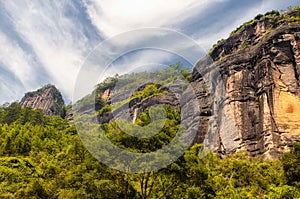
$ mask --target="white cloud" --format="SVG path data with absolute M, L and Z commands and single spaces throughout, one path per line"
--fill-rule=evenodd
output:
M 80 1 L 72 0 L 51 1 L 29 0 L 22 1 L 0 1 L 0 7 L 1 11 L 0 16 L 5 18 L 0 23 L 0 70 L 5 68 L 6 73 L 0 75 L 0 80 L 3 82 L 0 87 L 1 92 L 15 100 L 19 99 L 23 92 L 42 86 L 46 82 L 55 84 L 71 100 L 77 74 L 84 60 L 89 51 L 93 48 L 102 40 L 130 30 L 148 27 L 159 27 L 175 29 L 186 34 L 194 39 L 207 50 L 219 39 L 228 37 L 229 33 L 238 26 L 254 17 L 258 12 L 263 13 L 272 9 L 284 9 L 289 5 L 299 5 L 299 0 L 276 1 L 270 0 L 263 0 L 253 3 L 249 0 L 241 2 L 237 0 L 163 0 L 84 0 Z M 153 56 L 157 64 L 164 63 L 171 58 L 165 54 L 153 53 L 141 53 L 137 56 L 133 56 L 123 60 L 114 72 L 121 74 L 137 66 L 153 62 Z M 146 45 L 160 41 L 143 34 L 137 34 L 133 36 L 115 41 L 114 46 L 103 49 L 113 54 L 120 48 Z M 174 52 L 190 48 L 177 41 L 172 42 L 172 37 L 170 40 L 163 40 L 169 47 Z M 262 6 L 257 2 L 263 2 Z M 3 103 L 4 96 L 0 100 Z
M 25 52 L 18 44 L 18 43 L 11 41 L 7 37 L 7 36 L 0 31 L 0 60 L 2 64 L 6 66 L 6 70 L 10 71 L 15 77 L 19 79 L 24 87 L 25 88 L 29 88 L 29 85 L 34 84 L 35 84 L 35 75 L 33 70 L 32 63 L 34 63 L 34 61 L 31 55 Z
M 217 43 L 218 40 L 223 39 L 227 39 L 232 31 L 246 22 L 252 20 L 257 14 L 262 13 L 263 13 L 263 4 L 257 4 L 252 7 L 250 7 L 241 15 L 237 12 L 229 13 L 233 16 L 231 16 L 234 20 L 231 21 L 227 23 L 224 23 L 224 19 L 221 19 L 213 24 L 212 23 L 210 28 L 208 29 L 212 32 L 208 35 L 206 31 L 205 34 L 201 34 L 195 35 L 196 39 L 196 40 L 199 44 L 201 46 L 207 51 L 211 48 L 213 44 Z M 230 18 L 229 16 L 226 17 Z
M 53 79 L 53 83 L 57 85 L 60 89 L 70 97 L 72 95 L 72 91 L 77 73 L 84 58 L 84 54 L 88 51 L 89 47 L 88 40 L 85 36 L 79 26 L 67 16 L 65 10 L 68 5 L 63 1 L 51 1 L 51 3 L 47 1 L 23 1 L 21 2 L 5 1 L 4 5 L 11 18 L 15 30 L 21 37 L 24 41 L 30 44 L 37 57 L 38 60 Z M 23 71 L 21 68 L 23 64 L 19 63 L 15 65 L 16 74 L 18 70 Z M 25 78 L 20 76 L 20 80 Z
M 107 37 L 113 36 L 120 33 L 138 28 L 149 27 L 157 27 L 169 25 L 173 23 L 177 23 L 189 17 L 189 11 L 197 7 L 199 12 L 204 11 L 206 5 L 217 2 L 222 2 L 225 0 L 188 0 L 184 1 L 180 0 L 141 0 L 133 0 L 129 1 L 123 0 L 103 0 L 99 1 L 93 0 L 87 0 L 84 2 L 91 20 L 96 27 Z

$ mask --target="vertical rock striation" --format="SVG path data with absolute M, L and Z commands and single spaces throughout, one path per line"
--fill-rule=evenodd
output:
M 206 147 L 225 154 L 240 150 L 248 150 L 252 155 L 263 154 L 269 157 L 277 157 L 296 141 L 300 139 L 300 83 L 299 79 L 300 73 L 300 27 L 299 22 L 300 10 L 295 10 L 278 16 L 274 15 L 257 20 L 253 20 L 249 25 L 243 27 L 230 37 L 217 46 L 211 51 L 210 56 L 205 58 L 197 63 L 193 73 L 192 83 L 195 84 L 195 88 L 203 88 L 204 84 L 198 71 L 204 66 L 208 59 L 212 59 L 223 81 L 224 87 L 224 91 L 221 90 L 220 85 L 215 85 L 210 99 L 207 95 L 199 96 L 199 104 L 201 105 L 203 100 L 207 104 L 211 98 L 210 103 L 211 107 L 215 107 L 213 102 L 216 98 L 218 103 L 212 116 L 203 117 L 200 119 L 204 126 L 209 126 L 208 130 L 202 126 L 198 130 L 198 136 L 200 139 L 196 142 L 204 143 Z M 214 74 L 217 70 L 212 70 L 200 75 Z M 198 93 L 205 93 L 203 89 Z M 294 22 L 297 18 L 298 24 Z M 289 21 L 293 19 L 293 23 Z
M 168 88 L 161 87 L 165 92 L 143 99 L 142 96 L 131 99 L 126 95 L 132 93 L 127 90 L 122 91 L 114 90 L 118 78 L 112 78 L 100 85 L 96 95 L 97 106 L 94 106 L 95 99 L 91 96 L 83 99 L 78 111 L 80 115 L 86 115 L 101 123 L 108 123 L 114 118 L 121 118 L 126 116 L 134 122 L 140 113 L 144 112 L 148 108 L 154 105 L 167 104 L 176 108 L 181 108 L 181 122 L 192 132 L 197 132 L 194 143 L 203 143 L 205 147 L 223 154 L 229 154 L 239 150 L 247 150 L 253 155 L 262 154 L 266 157 L 277 158 L 295 142 L 300 140 L 300 9 L 295 9 L 281 14 L 275 11 L 257 17 L 234 31 L 228 39 L 220 42 L 210 51 L 209 55 L 205 57 L 196 64 L 191 75 L 190 84 L 192 89 L 188 89 L 180 96 L 180 92 L 185 85 L 181 82 L 175 82 Z M 45 104 L 33 106 L 49 110 Z M 94 114 L 90 114 L 94 109 L 99 112 L 96 119 Z M 28 103 L 33 103 L 39 99 L 34 98 Z M 145 89 L 146 84 L 138 88 L 141 90 Z M 115 109 L 110 109 L 109 106 L 115 106 Z M 118 102 L 125 102 L 117 106 Z
M 66 113 L 65 108 L 65 104 L 61 94 L 55 86 L 51 85 L 47 85 L 36 91 L 26 93 L 24 97 L 22 99 L 20 103 L 22 107 L 30 107 L 33 109 L 40 109 L 47 115 L 58 115 L 62 117 L 65 117 Z

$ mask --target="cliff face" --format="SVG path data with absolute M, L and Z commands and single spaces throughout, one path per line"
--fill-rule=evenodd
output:
M 184 111 L 181 120 L 182 124 L 187 127 L 190 131 L 197 132 L 194 143 L 203 143 L 205 147 L 223 154 L 228 154 L 240 150 L 247 150 L 252 155 L 262 154 L 267 157 L 276 158 L 289 149 L 295 141 L 300 141 L 300 9 L 281 14 L 274 12 L 260 16 L 237 29 L 228 39 L 221 42 L 213 48 L 209 54 L 197 63 L 191 75 L 190 82 L 194 91 L 188 90 L 183 93 L 179 103 L 178 96 L 185 84 L 181 81 L 174 81 L 168 89 L 163 86 L 158 89 L 160 94 L 151 96 L 146 99 L 142 97 L 131 98 L 125 94 L 133 93 L 126 90 L 121 92 L 113 89 L 118 79 L 102 84 L 96 93 L 96 106 L 94 97 L 83 99 L 81 105 L 77 108 L 80 113 L 88 115 L 87 121 L 106 123 L 115 118 L 125 117 L 134 122 L 139 114 L 151 106 L 159 104 L 167 104 Z M 93 108 L 98 111 L 97 116 L 89 114 Z M 122 106 L 115 106 L 123 101 Z M 143 90 L 147 84 L 138 89 Z
M 51 85 L 48 85 L 38 90 L 33 92 L 29 92 L 25 94 L 20 103 L 22 107 L 30 107 L 33 109 L 40 109 L 47 115 L 58 115 L 62 117 L 65 117 L 65 110 L 64 105 L 65 107 L 64 101 L 61 94 L 57 89 L 57 88 Z
M 300 141 L 300 88 L 299 84 L 300 70 L 300 39 L 299 11 L 292 11 L 280 16 L 274 16 L 264 17 L 259 20 L 254 20 L 251 24 L 244 27 L 225 41 L 213 49 L 210 55 L 197 63 L 193 75 L 192 82 L 195 88 L 200 88 L 204 87 L 204 83 L 198 71 L 207 66 L 208 59 L 212 59 L 221 76 L 224 86 L 217 83 L 212 94 L 213 98 L 218 99 L 217 105 L 213 104 L 208 96 L 199 97 L 199 103 L 201 107 L 202 101 L 210 104 L 211 107 L 217 107 L 212 116 L 208 115 L 200 118 L 201 122 L 205 126 L 209 126 L 208 130 L 200 126 L 198 130 L 198 138 L 197 142 L 204 143 L 206 147 L 220 152 L 225 154 L 240 150 L 246 150 L 250 151 L 252 155 L 259 154 L 265 154 L 266 156 L 277 157 L 297 140 Z M 214 70 L 208 72 L 210 76 L 214 74 Z M 205 89 L 200 89 L 199 93 L 205 93 Z M 299 19 L 297 24 L 294 19 Z M 290 22 L 291 18 L 295 21 Z
M 169 105 L 175 108 L 179 108 L 180 106 L 178 98 L 175 96 L 181 91 L 183 86 L 185 82 L 180 81 L 176 81 L 169 87 L 162 87 L 158 90 L 165 92 L 158 95 L 154 95 L 146 99 L 143 98 L 143 96 L 137 97 L 132 99 L 115 109 L 111 111 L 106 112 L 97 116 L 97 120 L 101 123 L 108 123 L 110 120 L 118 118 L 119 119 L 125 119 L 129 121 L 135 122 L 138 115 L 146 110 L 146 109 L 156 105 Z M 124 100 L 128 99 L 128 93 L 130 94 L 133 93 L 127 90 L 123 90 L 120 92 L 117 91 L 117 95 L 112 93 L 111 88 L 104 90 L 102 96 L 98 95 L 102 100 L 106 100 L 108 104 L 114 105 Z M 144 90 L 147 85 L 155 85 L 153 82 L 144 84 L 134 91 L 140 91 Z

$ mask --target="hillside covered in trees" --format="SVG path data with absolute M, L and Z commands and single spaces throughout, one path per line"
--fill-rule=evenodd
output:
M 236 75 L 234 86 L 243 85 L 236 90 L 244 88 L 257 89 L 257 96 L 250 92 L 241 97 L 253 95 L 250 99 L 238 98 L 240 93 L 232 96 L 234 103 L 246 103 L 243 107 L 254 108 L 248 110 L 253 120 L 246 118 L 240 126 L 245 136 L 235 140 L 242 143 L 251 140 L 250 147 L 257 146 L 257 148 L 243 148 L 237 152 L 233 150 L 223 150 L 223 154 L 204 150 L 202 144 L 196 143 L 189 148 L 176 161 L 164 168 L 144 173 L 127 173 L 112 169 L 94 158 L 83 144 L 74 123 L 78 118 L 85 123 L 78 124 L 82 128 L 93 126 L 93 121 L 98 121 L 97 128 L 101 128 L 109 139 L 117 146 L 131 152 L 148 153 L 166 145 L 175 137 L 177 132 L 181 127 L 179 103 L 174 102 L 171 90 L 166 89 L 166 85 L 176 85 L 175 89 L 183 89 L 187 86 L 179 79 L 174 74 L 179 72 L 188 83 L 193 82 L 200 88 L 200 75 L 174 64 L 160 71 L 131 74 L 109 78 L 97 86 L 92 97 L 88 96 L 80 100 L 82 106 L 75 108 L 79 115 L 72 116 L 70 109 L 60 102 L 61 96 L 55 91 L 48 90 L 43 96 L 59 96 L 58 100 L 50 100 L 50 105 L 54 105 L 54 112 L 45 111 L 38 107 L 51 108 L 51 106 L 36 106 L 32 108 L 16 102 L 0 106 L 0 198 L 104 198 L 143 198 L 267 198 L 271 199 L 290 198 L 300 198 L 300 142 L 295 142 L 291 148 L 280 145 L 276 146 L 278 150 L 291 150 L 277 159 L 266 159 L 261 155 L 265 150 L 258 142 L 264 140 L 265 135 L 255 134 L 248 136 L 248 129 L 261 130 L 245 124 L 257 125 L 260 118 L 252 115 L 259 114 L 266 95 L 274 92 L 263 92 L 266 87 L 263 83 L 257 82 L 262 87 L 248 86 L 243 87 L 245 81 L 255 77 L 247 74 L 253 73 L 258 74 L 255 78 L 270 77 L 269 73 L 255 73 L 258 66 L 255 62 L 260 60 L 260 54 L 248 58 L 254 63 L 255 70 L 248 65 L 244 67 L 250 70 L 244 73 L 239 65 L 232 65 L 233 69 L 227 70 L 228 62 L 236 59 L 232 59 L 256 50 L 260 52 L 258 44 L 260 40 L 266 41 L 273 40 L 273 31 L 282 31 L 287 38 L 293 38 L 285 33 L 299 28 L 299 7 L 287 14 L 281 14 L 275 11 L 263 15 L 259 15 L 252 21 L 245 24 L 232 33 L 230 40 L 220 42 L 209 52 L 216 63 L 225 68 L 223 72 L 224 76 L 234 71 Z M 151 101 L 159 102 L 165 113 L 164 125 L 156 135 L 150 138 L 138 138 L 128 135 L 124 130 L 132 132 L 137 126 L 144 127 L 151 123 Z M 117 82 L 127 81 L 126 85 L 133 86 L 138 80 L 142 81 L 147 78 L 152 78 L 153 82 L 142 85 L 128 98 L 110 101 L 111 90 Z M 236 41 L 243 32 L 252 34 L 250 26 L 256 26 L 262 22 L 266 23 L 267 28 L 264 33 L 259 31 L 255 37 L 256 46 L 252 48 L 250 43 L 227 42 Z M 111 112 L 122 115 L 122 107 L 128 104 L 132 104 L 134 114 L 130 122 L 117 123 L 112 117 Z M 283 79 L 269 85 L 278 89 L 275 84 L 279 85 L 282 92 L 289 92 L 289 85 L 284 85 L 287 76 L 281 75 Z M 272 59 L 277 59 L 277 63 L 286 63 L 285 51 L 278 52 L 273 49 Z M 27 94 L 28 99 L 26 105 L 40 100 L 39 94 L 44 92 L 32 92 Z M 207 111 L 200 114 L 204 122 L 208 122 L 211 112 Z M 287 45 L 280 49 L 289 49 L 290 41 L 283 41 Z M 163 81 L 155 81 L 154 74 L 159 75 Z M 227 141 L 230 145 L 234 140 L 230 137 Z M 199 136 L 199 140 L 203 142 L 204 136 Z M 281 30 L 282 26 L 292 26 Z M 289 109 L 289 114 L 297 114 Z M 204 97 L 206 93 L 199 89 Z M 295 92 L 290 95 L 300 94 Z M 232 80 L 228 77 L 228 83 Z M 157 117 L 159 123 L 161 118 Z M 239 44 L 235 46 L 230 44 Z M 262 66 L 271 66 L 266 64 Z
M 279 160 L 264 160 L 259 157 L 249 157 L 246 152 L 241 152 L 221 158 L 217 155 L 209 152 L 201 151 L 201 145 L 195 145 L 174 163 L 163 169 L 143 174 L 126 174 L 109 168 L 91 156 L 82 144 L 74 126 L 58 116 L 45 116 L 41 110 L 32 110 L 28 108 L 23 108 L 17 103 L 13 103 L 8 106 L 0 108 L 0 198 L 7 198 L 259 198 L 295 198 L 300 197 L 300 143 L 295 143 L 293 149 Z M 120 146 L 137 144 L 121 133 L 116 138 Z M 170 118 L 170 123 L 176 123 L 176 111 L 168 111 Z M 156 142 L 164 142 L 167 135 L 156 138 Z

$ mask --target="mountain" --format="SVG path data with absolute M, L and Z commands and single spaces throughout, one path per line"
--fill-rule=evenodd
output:
M 193 73 L 192 82 L 198 84 L 202 84 L 197 68 L 205 67 L 208 59 L 212 59 L 222 77 L 224 87 L 223 91 L 219 83 L 215 88 L 214 97 L 218 98 L 221 92 L 225 92 L 224 98 L 218 106 L 218 109 L 214 116 L 218 122 L 218 125 L 212 127 L 211 131 L 207 132 L 202 128 L 199 129 L 199 133 L 203 139 L 198 140 L 211 148 L 225 154 L 240 150 L 246 150 L 253 154 L 264 154 L 268 157 L 277 157 L 296 141 L 300 141 L 300 89 L 299 85 L 300 69 L 300 9 L 295 9 L 285 13 L 281 13 L 275 11 L 267 13 L 263 16 L 259 15 L 253 20 L 245 24 L 232 33 L 228 39 L 220 42 L 210 51 L 210 55 L 197 63 Z M 200 119 L 207 121 L 205 117 Z M 216 71 L 212 71 L 208 73 L 213 73 Z M 212 134 L 209 132 L 217 132 Z
M 45 114 L 50 116 L 54 115 L 58 115 L 62 117 L 65 117 L 66 113 L 65 109 L 65 105 L 64 101 L 60 92 L 55 86 L 51 85 L 47 85 L 35 91 L 26 93 L 24 97 L 22 98 L 20 103 L 22 107 L 30 107 L 33 109 L 41 109 L 44 113 Z
M 205 147 L 221 154 L 229 154 L 236 151 L 245 150 L 249 151 L 251 155 L 262 154 L 267 157 L 278 158 L 292 146 L 294 142 L 300 140 L 300 79 L 300 44 L 299 40 L 300 34 L 300 10 L 297 8 L 284 13 L 273 11 L 256 17 L 251 21 L 244 24 L 231 33 L 230 38 L 221 40 L 210 50 L 209 54 L 198 62 L 190 74 L 186 68 L 175 65 L 161 71 L 130 74 L 121 76 L 111 77 L 98 85 L 94 92 L 75 103 L 74 107 L 75 115 L 82 116 L 85 121 L 92 122 L 109 123 L 116 119 L 126 119 L 134 123 L 144 113 L 153 105 L 168 105 L 176 109 L 190 110 L 181 119 L 182 124 L 189 130 L 197 133 L 194 143 L 203 143 Z M 59 91 L 53 85 L 48 85 L 36 91 L 27 93 L 21 101 L 22 107 L 31 107 L 35 109 L 42 109 L 45 114 L 65 116 L 64 102 Z M 188 86 L 186 80 L 192 87 L 197 99 L 188 98 L 181 102 L 177 99 L 181 91 Z M 193 105 L 200 107 L 197 113 L 191 113 Z M 175 76 L 178 72 L 184 74 L 185 80 Z M 188 96 L 192 90 L 186 90 L 182 95 Z M 211 85 L 207 84 L 206 78 L 215 82 Z M 221 76 L 219 80 L 209 78 Z M 119 87 L 126 84 L 124 88 Z
M 274 11 L 258 16 L 251 21 L 246 23 L 233 32 L 228 39 L 219 41 L 210 51 L 208 55 L 198 62 L 191 73 L 174 66 L 159 72 L 162 79 L 155 79 L 155 72 L 151 73 L 130 74 L 124 76 L 109 78 L 98 86 L 93 94 L 81 100 L 76 109 L 79 115 L 85 115 L 86 120 L 92 122 L 109 123 L 113 120 L 126 117 L 133 122 L 151 106 L 160 104 L 167 105 L 177 109 L 181 105 L 177 97 L 183 87 L 187 87 L 181 78 L 174 79 L 175 75 L 174 71 L 179 70 L 186 78 L 192 86 L 197 100 L 187 97 L 182 104 L 181 108 L 188 111 L 182 118 L 181 123 L 191 131 L 198 131 L 194 143 L 203 143 L 205 147 L 221 154 L 228 154 L 242 150 L 249 151 L 251 155 L 263 154 L 265 157 L 278 158 L 295 142 L 300 140 L 300 79 L 300 10 L 297 8 L 284 13 Z M 189 97 L 191 90 L 186 90 L 183 94 Z M 195 106 L 201 107 L 198 112 L 193 113 Z M 126 84 L 123 90 L 116 85 Z M 211 85 L 207 85 L 207 80 L 213 81 Z M 151 79 L 145 83 L 143 79 Z M 149 89 L 154 92 L 147 94 Z M 138 88 L 133 85 L 140 85 Z
M 270 12 L 263 16 L 259 15 L 252 21 L 238 28 L 227 40 L 223 40 L 213 47 L 209 55 L 197 63 L 192 71 L 183 67 L 178 63 L 157 71 L 127 74 L 108 78 L 97 86 L 94 91 L 77 102 L 73 106 L 74 116 L 70 112 L 71 106 L 67 106 L 68 117 L 63 118 L 65 106 L 59 91 L 53 85 L 48 85 L 36 91 L 27 93 L 20 103 L 16 102 L 0 106 L 0 198 L 97 198 L 101 199 L 114 198 L 268 198 L 276 199 L 287 198 L 300 198 L 300 148 L 298 123 L 299 95 L 298 77 L 299 57 L 299 7 L 286 13 Z M 183 153 L 177 153 L 184 145 L 171 144 L 179 135 L 185 141 L 190 139 L 182 127 L 196 133 L 195 144 L 185 149 Z M 157 169 L 146 172 L 150 165 L 158 165 L 175 157 L 174 161 Z M 129 172 L 133 166 L 142 169 L 140 173 Z M 128 151 L 135 155 L 139 154 L 142 159 L 128 156 Z M 203 145 L 217 152 L 203 150 Z M 162 149 L 166 154 L 157 154 L 158 149 Z M 274 159 L 265 159 L 261 154 Z M 290 151 L 281 155 L 288 148 Z M 105 138 L 103 143 L 97 142 Z

